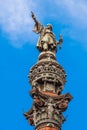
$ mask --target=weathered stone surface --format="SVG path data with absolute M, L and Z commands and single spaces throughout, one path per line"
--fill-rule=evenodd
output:
M 53 127 L 47 126 L 41 128 L 38 130 L 59 130 L 61 129 Z
M 40 33 L 40 36 L 37 45 L 38 50 L 41 52 L 38 58 L 38 62 L 31 68 L 28 78 L 29 76 L 29 81 L 32 87 L 32 89 L 30 92 L 30 94 L 33 99 L 33 103 L 32 107 L 29 111 L 24 113 L 24 114 L 26 118 L 30 124 L 31 125 L 35 126 L 35 129 L 38 130 L 61 130 L 61 127 L 63 123 L 66 119 L 64 117 L 62 113 L 67 110 L 68 104 L 71 101 L 72 97 L 69 93 L 65 94 L 62 94 L 62 90 L 64 89 L 64 85 L 66 81 L 66 74 L 63 68 L 56 60 L 56 58 L 57 44 L 61 44 L 62 42 L 62 36 L 58 42 L 57 42 L 54 35 L 52 31 L 52 27 L 50 24 L 50 26 L 48 25 L 45 27 L 39 23 L 33 13 L 32 14 L 32 18 L 33 18 L 35 22 L 35 26 L 34 30 L 36 33 Z

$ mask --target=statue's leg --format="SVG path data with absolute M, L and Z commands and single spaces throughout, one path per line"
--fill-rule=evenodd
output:
M 48 50 L 48 44 L 45 42 L 43 45 L 43 50 L 46 51 Z
M 37 48 L 41 51 L 42 50 L 42 46 L 40 38 L 40 36 L 37 43 Z

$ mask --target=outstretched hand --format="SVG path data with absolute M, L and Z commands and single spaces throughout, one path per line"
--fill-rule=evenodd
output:
M 31 10 L 31 14 L 32 18 L 34 18 L 34 14 Z

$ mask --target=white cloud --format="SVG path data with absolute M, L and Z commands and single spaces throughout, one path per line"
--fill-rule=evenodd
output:
M 66 27 L 63 29 L 63 33 L 66 37 L 71 38 L 71 39 L 76 41 L 75 43 L 76 45 L 76 43 L 80 45 L 85 49 L 87 50 L 87 1 L 85 0 L 62 0 L 60 1 L 54 0 L 55 6 L 55 7 L 57 10 L 58 11 L 57 7 L 58 9 L 59 7 L 60 12 L 59 15 L 60 13 L 63 14 L 59 17 L 62 18 L 63 23 L 62 21 L 63 24 L 64 22 Z M 57 18 L 57 15 L 56 16 Z
M 4 33 L 6 33 L 10 39 L 12 44 L 17 47 L 20 46 L 22 46 L 23 42 L 22 43 L 18 42 L 20 39 L 25 40 L 25 38 L 27 42 L 30 33 L 32 29 L 32 24 L 33 24 L 30 14 L 31 10 L 37 6 L 31 1 L 33 0 L 0 0 L 0 25 Z
M 65 28 L 62 29 L 64 34 L 64 32 L 68 32 L 66 34 L 73 39 L 78 39 L 81 41 L 82 39 L 86 39 L 84 40 L 87 41 L 86 35 L 87 33 L 86 29 L 87 27 L 87 2 L 84 0 L 53 0 L 55 1 L 47 0 L 46 2 L 39 0 L 35 1 L 31 0 L 0 0 L 0 27 L 1 27 L 3 31 L 10 40 L 12 45 L 16 47 L 20 47 L 26 43 L 30 43 L 30 39 L 32 44 L 32 39 L 34 40 L 33 35 L 34 37 L 36 36 L 33 32 L 32 34 L 33 25 L 33 21 L 30 14 L 31 10 L 33 10 L 40 21 L 40 17 L 41 19 L 42 17 L 44 22 L 41 22 L 44 24 L 45 20 L 46 21 L 51 18 L 53 20 L 52 22 L 56 20 L 56 22 L 60 20 L 62 25 L 67 24 Z M 84 34 L 84 33 L 81 32 L 85 32 L 85 37 Z M 85 44 L 87 42 L 83 43 L 85 46 Z M 47 8 L 48 6 L 49 4 L 49 8 Z M 68 25 L 70 26 L 67 26 Z M 83 37 L 80 37 L 81 36 Z M 33 42 L 34 44 L 34 41 Z
M 69 15 L 70 18 L 74 20 L 76 20 L 74 22 L 74 26 L 76 21 L 76 23 L 76 24 L 81 25 L 82 25 L 82 27 L 86 26 L 87 28 L 87 21 L 86 23 L 87 19 L 87 1 L 83 0 L 63 0 L 59 1 L 55 0 L 55 4 L 56 2 L 57 6 L 61 6 L 60 7 L 65 10 L 62 10 L 68 15 Z

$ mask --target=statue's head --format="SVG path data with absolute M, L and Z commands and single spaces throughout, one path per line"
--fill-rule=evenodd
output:
M 47 24 L 46 28 L 52 31 L 52 25 L 51 24 Z

